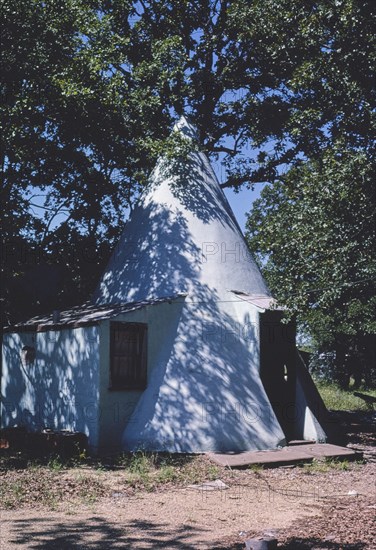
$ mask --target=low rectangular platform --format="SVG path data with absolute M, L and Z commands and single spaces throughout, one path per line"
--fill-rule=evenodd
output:
M 311 462 L 315 459 L 317 460 L 330 458 L 344 460 L 354 460 L 362 457 L 361 453 L 352 450 L 345 447 L 330 444 L 310 443 L 306 444 L 288 446 L 278 449 L 259 451 L 250 451 L 238 453 L 207 453 L 211 460 L 219 465 L 231 468 L 244 468 L 256 464 L 270 466 L 274 466 L 294 464 L 302 462 Z

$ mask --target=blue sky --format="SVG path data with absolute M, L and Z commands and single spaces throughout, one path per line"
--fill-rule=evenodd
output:
M 225 194 L 236 217 L 241 229 L 244 234 L 247 215 L 251 209 L 251 206 L 254 200 L 256 200 L 259 196 L 263 187 L 263 184 L 257 184 L 254 190 L 246 189 L 242 189 L 239 193 L 235 193 L 232 189 L 224 189 Z

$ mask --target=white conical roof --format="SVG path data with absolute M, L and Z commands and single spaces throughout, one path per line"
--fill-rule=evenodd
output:
M 259 376 L 258 308 L 242 299 L 231 290 L 264 297 L 270 294 L 249 251 L 233 214 L 206 156 L 197 150 L 196 129 L 183 118 L 173 128 L 187 139 L 193 149 L 184 160 L 160 159 L 150 179 L 150 185 L 134 210 L 94 296 L 98 304 L 133 302 L 186 294 L 185 300 L 175 302 L 162 311 L 151 308 L 145 314 L 148 325 L 148 381 L 122 434 L 122 448 L 130 450 L 141 448 L 174 452 L 200 452 L 212 450 L 241 450 L 275 448 L 284 440 L 284 435 L 271 408 Z
M 266 285 L 248 249 L 231 209 L 206 156 L 194 149 L 185 160 L 160 159 L 151 176 L 149 186 L 135 207 L 95 293 L 94 300 L 97 304 L 130 302 L 185 293 L 192 299 L 199 298 L 203 288 L 207 291 L 213 291 L 217 299 L 237 299 L 229 290 L 241 291 L 248 294 L 269 295 Z M 175 126 L 173 131 L 178 131 L 192 143 L 193 148 L 197 148 L 197 131 L 183 116 Z

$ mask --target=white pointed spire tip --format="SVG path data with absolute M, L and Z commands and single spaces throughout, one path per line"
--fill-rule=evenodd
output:
M 183 114 L 178 121 L 175 124 L 173 128 L 173 132 L 179 132 L 183 134 L 185 136 L 194 140 L 198 141 L 199 139 L 199 134 L 197 129 Z

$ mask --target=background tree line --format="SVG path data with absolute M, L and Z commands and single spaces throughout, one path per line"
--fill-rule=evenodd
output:
M 2 146 L 3 324 L 56 308 L 65 308 L 87 300 L 158 155 L 170 147 L 169 129 L 182 112 L 188 113 L 198 128 L 204 149 L 212 159 L 221 162 L 226 176 L 223 186 L 239 189 L 264 183 L 262 194 L 250 212 L 246 234 L 274 294 L 313 339 L 315 349 L 335 356 L 333 374 L 345 385 L 351 371 L 358 381 L 365 376 L 370 383 L 375 375 L 376 298 L 374 143 L 375 131 L 375 3 L 371 0 L 276 0 L 159 1 L 2 0 L 1 62 Z

